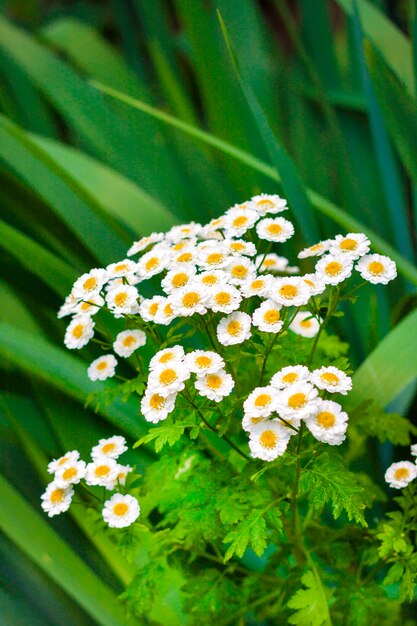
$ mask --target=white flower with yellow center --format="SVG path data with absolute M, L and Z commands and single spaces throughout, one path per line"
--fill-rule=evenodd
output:
M 69 294 L 65 299 L 64 304 L 60 308 L 57 314 L 57 318 L 60 319 L 69 315 L 73 315 L 75 313 L 79 312 L 77 308 L 80 301 L 71 294 Z
M 149 364 L 149 368 L 151 371 L 172 364 L 177 363 L 181 363 L 184 357 L 184 350 L 181 345 L 176 345 L 169 348 L 166 348 L 157 352 L 152 358 Z
M 122 286 L 117 286 L 110 290 L 106 295 L 106 302 L 109 309 L 116 315 L 130 314 L 136 309 L 139 296 L 137 289 L 133 286 L 127 285 L 120 285 Z
M 251 317 L 246 313 L 237 311 L 221 319 L 216 330 L 217 338 L 220 344 L 227 346 L 228 345 L 234 345 L 242 343 L 251 336 Z
M 171 244 L 167 244 L 167 248 L 166 249 L 170 251 L 172 253 L 180 253 L 180 252 L 189 250 L 190 248 L 193 250 L 195 249 L 197 241 L 197 238 L 193 238 L 189 239 L 184 239 L 182 240 L 177 243 Z
M 331 242 L 329 250 L 330 254 L 337 254 L 341 253 L 347 255 L 353 260 L 358 259 L 368 253 L 370 248 L 370 242 L 366 235 L 362 233 L 349 233 L 345 236 L 341 235 L 336 235 L 335 240 Z
M 196 265 L 198 262 L 198 250 L 195 246 L 191 245 L 190 246 L 186 246 L 180 251 L 174 252 L 171 257 L 169 264 L 169 269 L 179 269 L 186 266 L 192 265 Z
M 278 389 L 282 389 L 287 387 L 296 383 L 301 383 L 309 381 L 310 373 L 307 367 L 302 365 L 298 365 L 294 366 L 287 366 L 278 371 L 271 379 L 270 384 Z
M 74 312 L 77 315 L 89 315 L 87 316 L 95 315 L 105 303 L 104 299 L 98 294 L 89 296 L 88 300 L 83 301 L 79 302 L 74 308 Z
M 235 384 L 232 376 L 222 369 L 221 369 L 213 373 L 208 373 L 202 376 L 197 376 L 195 383 L 195 387 L 201 396 L 206 397 L 215 402 L 220 402 L 225 397 L 230 395 Z
M 47 471 L 51 474 L 53 474 L 65 465 L 68 464 L 72 464 L 78 461 L 80 456 L 79 452 L 75 450 L 67 452 L 62 456 L 57 459 L 55 459 L 48 464 Z
M 308 428 L 315 438 L 320 441 L 332 445 L 339 445 L 346 439 L 345 435 L 348 424 L 348 414 L 342 411 L 342 407 L 337 403 L 332 401 L 319 399 L 315 411 L 305 421 Z
M 289 329 L 296 334 L 302 336 L 306 338 L 311 338 L 315 336 L 319 330 L 320 325 L 317 319 L 308 311 L 303 311 L 297 313 L 292 321 L 289 326 Z
M 386 284 L 392 280 L 397 276 L 397 271 L 395 262 L 389 258 L 389 257 L 377 254 L 370 255 L 367 255 L 361 258 L 356 265 L 355 269 L 360 273 L 363 279 L 375 284 Z
M 224 227 L 227 237 L 240 237 L 245 234 L 248 230 L 252 228 L 260 216 L 255 211 L 239 208 L 231 208 L 226 214 Z
M 255 260 L 255 264 L 258 269 L 258 271 L 262 272 L 266 271 L 276 273 L 281 272 L 285 272 L 288 265 L 288 258 L 280 256 L 274 253 L 269 253 L 265 255 L 258 255 Z
M 315 411 L 318 401 L 318 391 L 309 382 L 295 383 L 287 387 L 278 393 L 276 401 L 276 412 L 285 419 L 290 418 L 305 419 Z
M 399 461 L 401 462 L 394 463 L 385 471 L 385 480 L 391 488 L 399 489 L 404 488 L 417 477 L 417 466 L 409 461 Z
M 94 459 L 94 461 L 88 464 L 86 468 L 85 479 L 86 483 L 91 486 L 102 486 L 108 489 L 112 489 L 119 472 L 119 466 L 116 460 L 108 456 L 99 456 Z
M 342 254 L 327 254 L 320 259 L 317 263 L 315 269 L 316 276 L 325 283 L 328 284 L 335 285 L 340 283 L 351 275 L 353 267 L 353 261 L 349 256 Z
M 207 311 L 207 306 L 208 296 L 206 291 L 195 281 L 193 281 L 184 288 L 178 289 L 171 295 L 173 308 L 176 314 L 180 316 L 190 316 L 196 313 L 201 314 L 205 314 Z
M 71 463 L 70 462 L 66 464 L 61 467 L 56 471 L 54 481 L 59 488 L 63 489 L 67 489 L 70 485 L 74 484 L 78 484 L 85 474 L 86 470 L 86 462 L 77 460 Z
M 124 260 L 110 264 L 106 269 L 109 279 L 127 277 L 134 274 L 137 270 L 137 263 L 136 263 L 129 259 Z
M 182 362 L 171 362 L 151 371 L 149 375 L 148 384 L 149 390 L 165 396 L 184 390 L 184 381 L 188 379 L 190 375 L 190 372 L 187 366 Z
M 222 240 L 222 236 L 219 231 L 224 227 L 225 216 L 220 216 L 220 217 L 212 219 L 209 223 L 203 226 L 198 236 L 203 239 L 217 239 Z
M 227 239 L 223 241 L 223 246 L 229 255 L 236 256 L 247 256 L 251 257 L 256 255 L 256 249 L 255 245 L 251 242 L 246 241 L 242 239 Z
M 261 417 L 254 417 L 249 414 L 244 414 L 244 416 L 242 420 L 242 428 L 247 432 L 251 432 L 252 430 L 256 425 L 267 421 L 267 418 Z
M 221 270 L 213 270 L 200 273 L 195 278 L 196 283 L 203 287 L 205 291 L 214 289 L 219 286 L 223 285 L 227 282 L 228 278 L 227 274 Z
M 155 323 L 163 325 L 169 325 L 171 322 L 177 315 L 174 309 L 171 297 L 163 298 L 159 304 L 158 311 L 154 319 Z
M 126 330 L 119 333 L 116 337 L 116 339 L 113 344 L 113 349 L 116 354 L 122 357 L 126 358 L 131 356 L 134 351 L 146 344 L 146 335 L 143 331 L 136 329 Z
M 174 410 L 177 394 L 175 393 L 165 396 L 161 395 L 161 394 L 148 389 L 142 398 L 141 403 L 141 411 L 147 421 L 151 423 L 157 423 L 167 418 L 170 413 Z
M 118 484 L 124 486 L 126 483 L 127 475 L 133 471 L 133 468 L 129 465 L 119 465 L 119 471 L 116 482 L 115 483 L 113 487 L 114 490 Z
M 173 226 L 166 234 L 166 239 L 175 243 L 176 243 L 184 239 L 188 239 L 194 237 L 198 235 L 202 228 L 201 224 L 190 222 L 190 223 Z
M 279 218 L 267 218 L 260 221 L 256 227 L 256 231 L 260 239 L 275 242 L 279 242 L 281 243 L 286 241 L 292 237 L 294 233 L 294 227 L 291 222 L 283 218 L 277 217 Z
M 93 460 L 99 457 L 108 457 L 116 459 L 128 449 L 126 445 L 126 439 L 122 436 L 115 435 L 109 438 L 100 439 L 98 444 L 92 448 L 91 452 L 91 456 Z
M 264 332 L 279 333 L 283 326 L 283 322 L 281 319 L 281 305 L 277 304 L 273 299 L 267 299 L 254 311 L 252 318 L 253 325 L 259 328 L 259 330 Z
M 311 374 L 310 380 L 319 389 L 334 393 L 339 393 L 345 396 L 352 388 L 352 379 L 341 370 L 333 366 L 323 366 L 322 368 L 314 370 Z
M 250 279 L 247 281 L 241 284 L 240 289 L 242 295 L 247 298 L 254 296 L 264 297 L 269 291 L 272 281 L 274 277 L 269 274 L 265 274 Z
M 106 270 L 101 268 L 94 268 L 89 272 L 84 274 L 80 277 L 77 280 L 73 285 L 72 294 L 75 298 L 82 300 L 88 299 L 89 296 L 98 294 L 108 279 L 108 275 Z
M 414 444 L 410 446 L 410 449 L 411 455 L 416 456 L 417 456 L 417 444 Z
M 212 351 L 196 350 L 186 355 L 184 361 L 190 371 L 200 376 L 204 374 L 215 373 L 226 366 L 223 359 L 218 353 Z
M 268 214 L 276 214 L 283 211 L 287 209 L 287 201 L 275 194 L 270 195 L 268 194 L 260 194 L 252 197 L 249 203 L 249 207 L 255 210 L 258 214 L 262 216 Z
M 142 238 L 136 242 L 134 242 L 127 252 L 127 256 L 132 256 L 138 253 L 143 251 L 151 245 L 155 243 L 159 242 L 163 240 L 165 236 L 163 233 L 157 233 L 155 232 L 150 235 Z
M 242 300 L 242 297 L 238 289 L 230 285 L 224 284 L 212 289 L 210 294 L 210 298 L 207 306 L 214 312 L 230 313 L 238 309 Z
M 142 256 L 137 263 L 137 272 L 142 279 L 147 279 L 164 271 L 167 267 L 169 258 L 169 254 L 165 249 L 159 250 L 154 249 Z
M 301 275 L 302 280 L 306 283 L 310 290 L 312 296 L 321 294 L 326 290 L 326 284 L 320 279 L 319 279 L 315 273 L 304 274 L 302 277 Z
M 140 507 L 137 499 L 130 495 L 124 495 L 116 493 L 104 503 L 104 507 L 102 511 L 103 518 L 110 528 L 122 528 L 127 527 L 136 521 L 140 514 Z
M 108 354 L 100 357 L 93 361 L 88 368 L 87 372 L 88 376 L 91 381 L 96 381 L 98 380 L 103 381 L 114 376 L 117 363 L 116 358 L 112 354 Z
M 276 421 L 263 422 L 253 427 L 250 432 L 249 445 L 252 458 L 258 458 L 267 461 L 271 461 L 284 454 L 287 447 L 290 436 L 288 429 Z
M 161 303 L 164 302 L 164 298 L 161 296 L 155 296 L 149 299 L 144 299 L 141 303 L 139 307 L 139 314 L 142 319 L 147 322 L 151 321 L 155 321 Z
M 329 239 L 327 240 L 321 241 L 315 244 L 304 249 L 298 254 L 298 258 L 302 259 L 312 257 L 320 256 L 329 250 L 330 246 L 333 242 L 333 240 Z
M 229 262 L 230 257 L 225 247 L 220 243 L 209 245 L 199 249 L 198 258 L 197 262 L 200 268 L 207 270 L 223 269 Z
M 85 346 L 94 335 L 94 322 L 90 316 L 78 316 L 72 320 L 68 326 L 65 333 L 64 342 L 65 346 L 69 349 L 80 349 Z
M 253 390 L 243 404 L 244 414 L 248 414 L 254 417 L 268 417 L 276 410 L 276 402 L 278 394 L 277 389 L 270 385 L 263 387 L 258 387 Z
M 238 285 L 245 283 L 249 280 L 254 280 L 256 276 L 256 267 L 253 262 L 249 259 L 245 257 L 240 257 L 238 258 L 234 258 L 231 260 L 226 268 L 226 271 L 228 275 L 228 279 L 231 284 Z
M 166 275 L 161 282 L 161 286 L 165 293 L 170 294 L 174 291 L 181 288 L 186 287 L 189 281 L 193 279 L 196 273 L 196 265 L 185 265 L 185 266 L 168 271 Z
M 74 490 L 70 487 L 65 489 L 58 487 L 54 481 L 47 486 L 45 493 L 41 497 L 41 507 L 48 515 L 48 517 L 52 517 L 61 513 L 65 512 L 69 509 L 74 492 Z
M 307 303 L 311 296 L 311 290 L 301 277 L 283 277 L 281 278 L 276 278 L 272 281 L 269 293 L 269 297 L 279 304 L 286 306 L 294 306 L 298 307 L 307 304 Z

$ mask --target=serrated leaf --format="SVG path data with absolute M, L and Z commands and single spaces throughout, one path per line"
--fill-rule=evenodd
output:
M 377 437 L 381 443 L 389 441 L 396 445 L 409 445 L 410 441 L 410 434 L 416 434 L 417 430 L 408 419 L 398 414 L 392 413 L 386 413 L 373 403 L 366 402 L 356 409 L 352 416 L 355 420 L 355 424 L 359 431 L 371 436 Z
M 292 596 L 288 602 L 288 607 L 297 611 L 289 617 L 288 622 L 291 624 L 301 626 L 321 626 L 324 624 L 329 625 L 331 624 L 326 597 L 320 580 L 316 574 L 309 570 L 302 576 L 301 581 L 306 589 L 300 589 Z
M 235 528 L 227 534 L 222 543 L 230 543 L 225 555 L 224 560 L 226 562 L 230 560 L 234 554 L 241 558 L 248 547 L 252 547 L 255 553 L 260 557 L 264 552 L 267 545 L 267 528 L 263 510 L 262 512 L 252 511 L 245 520 L 237 524 Z
M 155 450 L 158 454 L 165 445 L 173 446 L 182 436 L 186 428 L 195 429 L 195 424 L 191 423 L 174 423 L 167 425 L 154 428 L 146 435 L 136 442 L 133 447 L 135 448 L 153 441 L 155 442 Z

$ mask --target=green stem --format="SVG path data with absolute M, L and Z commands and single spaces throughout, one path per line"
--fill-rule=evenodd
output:
M 292 531 L 294 542 L 294 552 L 297 562 L 300 566 L 304 565 L 304 560 L 305 551 L 303 546 L 297 500 L 298 498 L 299 484 L 301 472 L 301 462 L 300 455 L 301 443 L 303 432 L 303 424 L 301 424 L 298 435 L 296 450 L 297 457 L 296 464 L 296 469 L 294 483 L 291 496 L 292 529 Z

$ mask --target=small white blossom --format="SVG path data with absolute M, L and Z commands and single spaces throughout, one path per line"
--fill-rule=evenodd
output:
M 340 445 L 345 439 L 345 434 L 347 429 L 348 415 L 342 411 L 342 407 L 338 403 L 328 400 L 319 399 L 315 410 L 305 421 L 308 428 L 317 440 L 332 445 Z
M 161 241 L 165 238 L 163 233 L 159 233 L 154 232 L 151 235 L 144 237 L 138 241 L 133 243 L 133 245 L 129 249 L 126 256 L 133 256 L 139 252 L 143 251 L 148 247 L 153 244 Z
M 260 221 L 256 227 L 256 231 L 260 239 L 261 239 L 273 242 L 285 242 L 293 236 L 294 232 L 294 227 L 292 223 L 284 218 L 279 217 L 277 218 L 267 218 Z
M 340 253 L 338 254 L 328 254 L 322 257 L 317 263 L 315 269 L 316 276 L 325 283 L 328 284 L 335 285 L 340 283 L 351 275 L 353 267 L 353 261 L 349 256 Z
M 224 268 L 229 262 L 229 253 L 223 245 L 221 241 L 217 243 L 212 243 L 209 245 L 204 246 L 204 248 L 199 248 L 198 259 L 198 263 L 199 267 L 205 270 L 215 270 Z
M 94 295 L 90 295 L 87 300 L 84 300 L 76 304 L 73 311 L 77 316 L 81 316 L 88 315 L 88 316 L 95 315 L 105 303 L 104 299 L 98 294 Z
M 58 487 L 54 481 L 47 486 L 45 493 L 41 497 L 41 507 L 48 515 L 48 517 L 52 517 L 68 510 L 70 506 L 74 491 L 71 487 L 65 489 Z
M 329 250 L 330 254 L 339 254 L 341 253 L 346 255 L 353 260 L 358 259 L 368 253 L 370 248 L 370 242 L 366 235 L 361 233 L 349 233 L 345 236 L 341 235 L 336 235 L 335 239 L 331 244 Z
M 275 194 L 270 195 L 268 194 L 260 194 L 252 197 L 248 205 L 252 209 L 256 210 L 259 215 L 262 216 L 268 214 L 275 214 L 283 211 L 287 209 L 287 201 Z
M 154 249 L 142 256 L 137 263 L 137 272 L 142 279 L 147 279 L 162 272 L 166 269 L 169 260 L 169 256 L 166 250 L 161 250 L 159 251 Z
M 216 333 L 218 341 L 223 345 L 234 345 L 242 343 L 251 336 L 251 317 L 246 313 L 237 311 L 221 319 L 217 327 Z
M 94 335 L 94 328 L 95 324 L 91 317 L 86 315 L 87 316 L 78 316 L 71 321 L 66 330 L 64 341 L 67 348 L 72 349 L 80 349 L 85 346 Z
M 276 421 L 269 421 L 267 422 L 262 422 L 256 425 L 251 429 L 250 434 L 249 445 L 252 457 L 261 459 L 267 461 L 271 461 L 282 455 L 286 450 L 290 436 L 288 430 Z
M 305 274 L 300 277 L 307 285 L 309 287 L 310 291 L 313 296 L 321 294 L 325 291 L 327 285 L 321 279 L 320 280 L 314 272 L 309 274 Z
M 265 255 L 258 255 L 255 260 L 255 264 L 259 272 L 267 271 L 275 273 L 285 272 L 288 265 L 288 258 L 280 256 L 274 253 L 269 253 Z
M 188 379 L 190 375 L 190 372 L 187 366 L 182 362 L 170 362 L 167 364 L 151 371 L 148 380 L 148 387 L 150 391 L 165 396 L 184 390 L 184 381 Z
M 286 306 L 301 306 L 306 304 L 310 298 L 311 294 L 311 290 L 301 277 L 283 277 L 281 278 L 276 278 L 272 281 L 269 293 L 269 297 L 279 304 Z
M 62 456 L 57 459 L 55 459 L 48 464 L 47 470 L 50 474 L 54 474 L 61 468 L 65 465 L 75 463 L 79 460 L 80 454 L 77 450 L 67 452 Z
M 410 446 L 410 449 L 411 455 L 416 456 L 417 456 L 417 444 L 414 444 Z
M 323 366 L 322 368 L 314 370 L 311 374 L 310 380 L 317 388 L 334 393 L 335 392 L 345 395 L 352 389 L 352 379 L 341 370 L 333 366 Z
M 127 527 L 136 521 L 140 514 L 140 507 L 137 499 L 130 495 L 124 495 L 116 493 L 109 500 L 104 503 L 104 507 L 102 513 L 104 521 L 112 528 L 122 528 Z
M 74 484 L 78 484 L 85 474 L 86 468 L 86 462 L 78 460 L 76 461 L 67 463 L 61 467 L 56 471 L 54 481 L 59 489 L 67 489 L 70 485 Z
M 178 268 L 168 271 L 168 272 L 161 282 L 161 285 L 166 294 L 170 294 L 177 289 L 185 287 L 194 277 L 196 273 L 196 265 L 185 265 L 182 267 Z
M 195 387 L 201 396 L 206 397 L 216 402 L 220 402 L 224 397 L 229 396 L 235 384 L 232 376 L 222 369 L 220 369 L 213 373 L 208 373 L 202 376 L 197 376 L 195 383 Z
M 405 487 L 417 477 L 417 466 L 409 461 L 399 461 L 401 462 L 394 463 L 385 471 L 385 480 L 389 485 L 392 488 L 400 489 Z
M 153 423 L 157 423 L 167 418 L 170 413 L 174 410 L 177 393 L 173 393 L 163 397 L 161 394 L 148 389 L 142 398 L 141 403 L 141 411 L 147 421 Z
M 246 298 L 253 296 L 265 297 L 269 291 L 272 281 L 274 277 L 269 274 L 264 274 L 248 280 L 241 284 L 240 287 L 241 294 Z
M 171 295 L 173 308 L 176 314 L 180 316 L 190 316 L 196 313 L 201 315 L 207 312 L 206 304 L 207 306 L 208 297 L 207 293 L 200 285 L 195 282 L 192 282 L 185 287 L 177 290 Z
M 92 448 L 91 452 L 91 456 L 93 460 L 100 457 L 107 457 L 111 458 L 116 459 L 123 453 L 128 449 L 126 445 L 126 441 L 124 437 L 116 435 L 109 438 L 104 439 L 100 439 L 98 444 Z
M 310 257 L 320 256 L 329 250 L 330 246 L 333 242 L 333 240 L 329 239 L 317 243 L 304 249 L 298 254 L 298 258 L 302 259 Z
M 223 248 L 227 251 L 229 255 L 236 256 L 247 256 L 251 257 L 256 255 L 256 246 L 251 242 L 246 241 L 242 239 L 227 239 L 223 241 Z
M 256 276 L 256 267 L 253 262 L 249 259 L 245 257 L 234 257 L 229 263 L 226 269 L 228 275 L 228 279 L 231 284 L 238 285 L 245 283 L 249 280 L 253 280 Z
M 249 414 L 244 414 L 244 416 L 242 420 L 242 429 L 248 432 L 251 432 L 255 425 L 256 425 L 262 422 L 266 422 L 268 418 L 262 417 L 254 417 Z
M 164 298 L 161 296 L 155 296 L 149 299 L 144 299 L 141 303 L 139 307 L 139 314 L 142 319 L 147 322 L 151 321 L 155 321 L 161 303 L 164 302 Z
M 157 313 L 154 319 L 155 323 L 167 326 L 171 323 L 171 321 L 177 317 L 176 311 L 174 309 L 171 297 L 161 299 L 158 309 Z
M 133 274 L 137 271 L 137 264 L 130 259 L 126 259 L 115 263 L 110 264 L 106 269 L 109 279 L 125 277 L 129 276 Z
M 282 389 L 296 383 L 309 382 L 310 373 L 307 367 L 302 365 L 297 365 L 295 366 L 287 366 L 278 371 L 271 379 L 270 384 L 278 389 Z
M 113 489 L 113 486 L 117 478 L 119 470 L 119 466 L 115 459 L 108 456 L 97 456 L 94 461 L 88 464 L 86 468 L 85 479 L 86 483 L 91 486 L 102 486 L 108 489 Z
M 177 243 L 184 239 L 189 239 L 194 237 L 198 235 L 202 228 L 201 224 L 193 222 L 174 226 L 166 233 L 166 239 L 174 243 Z
M 269 417 L 275 410 L 278 393 L 276 388 L 272 386 L 266 386 L 264 387 L 258 387 L 253 390 L 243 404 L 244 413 L 256 417 Z
M 104 355 L 93 361 L 88 368 L 87 373 L 90 380 L 95 381 L 99 380 L 103 381 L 114 376 L 117 363 L 116 359 L 113 355 L 109 354 L 108 355 Z
M 152 370 L 159 369 L 164 366 L 175 363 L 181 363 L 184 357 L 184 350 L 181 345 L 176 345 L 169 348 L 166 348 L 157 352 L 152 358 L 149 364 L 149 368 L 152 372 Z
M 182 267 L 190 266 L 191 265 L 196 265 L 198 261 L 198 249 L 193 245 L 187 245 L 183 244 L 183 249 L 174 253 L 171 258 L 169 264 L 169 269 L 174 269 L 178 270 Z
M 129 285 L 118 285 L 110 290 L 106 295 L 106 302 L 108 307 L 114 314 L 118 315 L 129 314 L 133 313 L 136 307 L 139 296 L 137 289 L 133 286 Z
M 88 296 L 97 295 L 109 277 L 106 270 L 101 268 L 94 268 L 89 272 L 84 274 L 73 284 L 72 295 L 79 300 L 88 300 Z
M 123 357 L 130 357 L 134 351 L 146 344 L 146 335 L 143 331 L 136 329 L 121 331 L 116 337 L 116 339 L 113 344 L 113 348 L 116 354 Z
M 258 213 L 251 210 L 239 208 L 232 208 L 227 212 L 224 223 L 224 227 L 227 237 L 240 237 L 253 227 L 259 217 Z
M 213 270 L 209 271 L 206 271 L 199 274 L 195 277 L 195 283 L 203 287 L 206 293 L 210 290 L 214 289 L 226 283 L 228 278 L 225 272 L 221 270 Z
M 184 361 L 190 371 L 200 376 L 204 374 L 215 373 L 226 366 L 223 359 L 218 353 L 212 351 L 196 350 L 195 351 L 188 353 L 185 357 Z
M 307 338 L 311 338 L 315 336 L 319 330 L 320 325 L 317 319 L 308 311 L 303 311 L 297 313 L 292 321 L 289 326 L 289 329 L 296 334 Z
M 300 382 L 289 386 L 279 392 L 276 401 L 276 412 L 285 419 L 294 417 L 297 419 L 305 419 L 315 411 L 318 401 L 318 391 L 309 382 Z
M 208 303 L 208 307 L 214 312 L 230 313 L 238 309 L 242 300 L 242 297 L 238 289 L 230 285 L 225 284 L 212 289 Z
M 283 323 L 280 316 L 281 305 L 276 303 L 274 300 L 268 299 L 263 302 L 254 312 L 252 318 L 253 325 L 257 327 L 264 332 L 278 333 L 282 329 Z
M 397 271 L 395 262 L 389 258 L 389 257 L 377 254 L 370 255 L 366 255 L 359 260 L 355 268 L 361 275 L 363 279 L 368 281 L 373 284 L 386 284 L 392 280 L 397 276 Z

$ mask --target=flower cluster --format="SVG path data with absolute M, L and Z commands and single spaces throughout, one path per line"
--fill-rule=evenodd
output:
M 117 460 L 120 455 L 127 450 L 126 442 L 123 436 L 115 436 L 105 439 L 101 439 L 97 445 L 92 448 L 91 453 L 92 462 L 87 463 L 80 459 L 80 454 L 76 450 L 67 452 L 61 457 L 50 462 L 48 466 L 48 472 L 54 475 L 54 479 L 47 487 L 45 493 L 41 496 L 43 510 L 51 517 L 67 511 L 70 506 L 74 493 L 73 487 L 83 480 L 90 486 L 100 486 L 111 491 L 125 486 L 127 476 L 132 470 L 132 466 L 119 464 Z M 104 521 L 111 527 L 119 528 L 129 526 L 138 518 L 140 511 L 139 503 L 134 497 L 128 494 L 115 493 L 110 499 L 105 502 L 102 512 Z
M 402 461 L 391 464 L 385 472 L 385 480 L 389 485 L 392 488 L 400 489 L 405 487 L 417 477 L 417 458 L 416 459 L 415 463 L 408 461 Z M 417 448 L 417 444 L 413 444 L 411 447 L 411 455 L 417 457 Z

